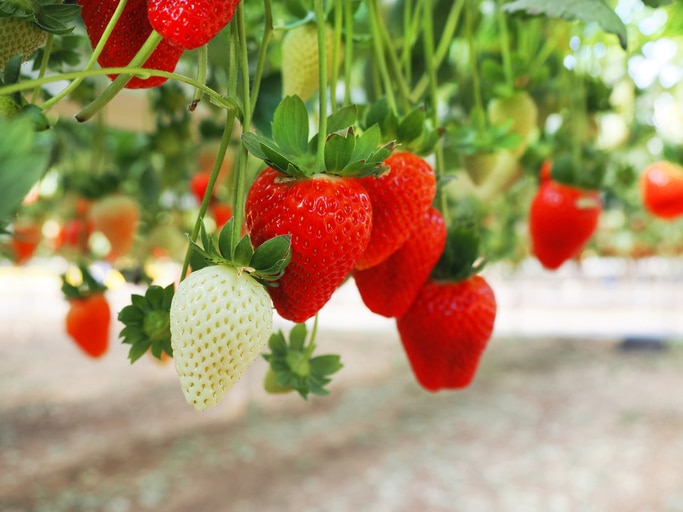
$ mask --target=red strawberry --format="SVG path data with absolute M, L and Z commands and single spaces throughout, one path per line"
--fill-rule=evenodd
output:
M 166 40 L 172 44 L 184 50 L 190 50 L 198 48 L 206 44 L 212 39 L 231 21 L 238 5 L 240 0 L 149 0 L 147 9 L 149 21 L 154 29 Z
M 190 182 L 190 190 L 200 204 L 202 202 L 207 191 L 211 175 L 210 173 L 202 171 L 196 173 L 191 177 Z
M 214 203 L 211 208 L 211 212 L 213 216 L 216 223 L 216 229 L 219 230 L 233 217 L 233 211 L 231 206 L 227 204 L 223 203 Z
M 372 223 L 372 208 L 368 194 L 357 180 L 322 174 L 309 178 L 289 178 L 271 168 L 267 168 L 257 177 L 248 194 L 246 204 L 246 223 L 256 248 L 265 241 L 278 235 L 291 235 L 292 259 L 277 286 L 268 289 L 276 309 L 282 317 L 298 323 L 303 322 L 316 314 L 327 302 L 352 269 L 356 261 L 369 242 Z
M 422 222 L 418 224 L 417 228 L 401 247 L 381 263 L 368 269 L 354 272 L 355 282 L 365 305 L 373 312 L 387 317 L 397 317 L 403 315 L 413 302 L 419 290 L 426 281 L 442 253 L 446 242 L 446 225 L 440 212 L 432 207 L 423 216 Z
M 411 152 L 393 153 L 385 162 L 391 169 L 380 176 L 362 178 L 361 182 L 370 195 L 373 211 L 373 228 L 369 244 L 356 264 L 356 269 L 363 270 L 379 264 L 402 245 L 416 228 L 422 216 L 429 208 L 436 194 L 436 178 L 431 166 L 424 160 Z
M 96 293 L 83 298 L 69 299 L 70 307 L 65 320 L 67 333 L 85 353 L 94 358 L 100 357 L 106 353 L 109 343 L 109 329 L 111 321 L 111 313 L 109 305 L 103 293 Z
M 567 260 L 578 254 L 591 237 L 597 227 L 598 219 L 602 209 L 602 203 L 598 192 L 594 190 L 585 190 L 549 180 L 541 184 L 532 202 L 529 217 L 529 225 L 533 252 L 545 268 L 553 270 L 558 268 Z
M 107 41 L 102 52 L 98 58 L 98 62 L 103 68 L 112 67 L 126 67 L 143 45 L 152 32 L 152 27 L 147 17 L 147 0 L 128 0 L 121 16 L 114 30 Z M 108 23 L 119 3 L 119 0 L 78 0 L 82 8 L 81 13 L 93 49 L 98 44 Z M 183 50 L 172 45 L 166 41 L 162 40 L 155 50 L 142 67 L 170 72 L 174 70 Z M 131 89 L 157 87 L 167 80 L 163 77 L 152 77 L 145 79 L 133 77 L 125 87 Z M 111 75 L 112 80 L 117 76 Z
M 14 260 L 16 264 L 22 264 L 28 261 L 33 255 L 42 237 L 40 226 L 36 223 L 32 222 L 22 222 L 13 224 L 13 230 L 14 234 L 11 240 L 11 243 L 14 254 Z
M 59 233 L 56 243 L 57 250 L 68 249 L 73 249 L 83 254 L 87 253 L 88 247 L 88 239 L 93 230 L 91 222 L 79 217 L 75 217 L 64 224 Z
M 140 208 L 136 200 L 124 195 L 110 195 L 92 205 L 89 212 L 94 231 L 99 231 L 105 235 L 111 244 L 111 250 L 108 257 L 112 259 L 125 255 L 131 251 L 137 230 L 137 225 L 140 218 Z
M 651 214 L 664 219 L 673 219 L 683 215 L 683 167 L 666 161 L 661 161 L 649 165 L 641 175 L 639 185 L 644 206 Z
M 420 290 L 414 302 L 405 314 L 397 319 L 397 325 L 403 346 L 418 382 L 426 389 L 433 392 L 443 389 L 456 389 L 468 386 L 474 377 L 481 356 L 493 331 L 497 308 L 493 290 L 481 276 L 474 275 L 463 281 L 427 281 Z

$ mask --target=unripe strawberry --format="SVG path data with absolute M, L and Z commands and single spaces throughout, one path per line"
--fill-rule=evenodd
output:
M 10 119 L 17 115 L 17 114 L 21 112 L 21 107 L 15 100 L 8 96 L 0 96 L 0 119 Z
M 519 157 L 525 152 L 529 142 L 530 137 L 537 128 L 538 120 L 538 108 L 533 98 L 525 91 L 519 91 L 511 96 L 502 98 L 495 98 L 490 101 L 487 107 L 488 120 L 495 125 L 502 125 L 509 122 L 511 132 L 522 137 L 522 141 L 518 147 L 512 150 L 514 156 Z
M 256 358 L 270 337 L 273 313 L 270 298 L 264 287 L 247 273 L 234 267 L 223 265 L 214 265 L 193 272 L 180 283 L 173 299 L 170 310 L 172 343 L 175 369 L 179 376 L 183 393 L 187 401 L 198 410 L 204 410 L 217 404 L 228 390 L 234 385 Z
M 45 44 L 47 37 L 47 32 L 42 30 L 34 23 L 27 20 L 8 17 L 0 18 L 0 70 L 3 69 L 9 59 L 16 55 L 21 55 L 23 60 L 27 60 L 34 51 Z
M 315 23 L 308 23 L 289 30 L 285 35 L 282 42 L 282 59 L 281 66 L 282 70 L 283 96 L 297 95 L 304 101 L 308 100 L 319 88 L 319 63 L 317 27 Z M 329 78 L 334 66 L 340 66 L 342 51 L 338 51 L 338 61 L 334 64 L 333 59 L 334 31 L 331 26 L 325 25 L 325 40 L 327 68 L 327 74 Z

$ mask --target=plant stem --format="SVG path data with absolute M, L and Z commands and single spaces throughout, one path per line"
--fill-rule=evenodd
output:
M 38 78 L 44 77 L 47 70 L 49 59 L 54 39 L 54 35 L 50 33 L 47 37 L 46 43 L 43 50 L 43 54 L 39 71 Z M 36 86 L 32 94 L 31 103 L 35 104 L 40 94 L 41 86 Z
M 102 94 L 89 105 L 79 112 L 75 117 L 79 122 L 84 122 L 88 120 L 111 101 L 128 83 L 133 77 L 133 75 L 125 74 L 120 74 L 116 78 Z M 137 67 L 144 64 L 162 40 L 161 34 L 153 30 L 148 38 L 136 55 L 129 64 L 129 67 Z
M 344 17 L 346 37 L 344 64 L 344 96 L 343 105 L 347 106 L 351 105 L 352 80 L 351 79 L 352 74 L 353 52 L 354 24 L 354 16 L 352 2 L 348 1 L 344 1 Z
M 501 2 L 499 0 L 496 6 L 497 24 L 498 24 L 500 43 L 500 49 L 506 85 L 511 91 L 514 89 L 514 76 L 511 57 L 509 32 L 508 29 L 506 16 L 501 7 Z
M 477 52 L 474 34 L 473 25 L 474 10 L 477 4 L 475 0 L 468 0 L 466 11 L 466 34 L 470 56 L 470 68 L 474 98 L 473 112 L 475 125 L 479 132 L 483 132 L 486 126 L 486 122 L 482 96 L 481 92 L 479 72 L 477 58 Z
M 388 71 L 385 55 L 384 40 L 380 23 L 380 15 L 377 0 L 366 0 L 371 27 L 372 35 L 372 42 L 377 68 L 382 82 L 383 92 L 386 96 L 390 110 L 395 113 L 397 112 L 397 107 L 393 89 L 393 84 Z
M 99 41 L 82 71 L 89 71 L 95 66 L 97 60 L 115 27 L 127 3 L 127 0 L 120 0 Z M 44 110 L 49 109 L 71 93 L 81 84 L 86 75 L 79 75 L 63 90 L 52 98 L 46 101 L 41 105 Z
M 208 53 L 207 46 L 205 45 L 199 48 L 198 59 L 197 81 L 200 83 L 205 83 L 207 78 L 208 58 Z M 195 110 L 203 95 L 203 90 L 196 88 L 189 109 L 192 113 Z
M 330 98 L 331 96 L 331 112 L 336 112 L 338 106 L 336 90 L 338 81 L 340 48 L 342 39 L 343 7 L 342 0 L 335 0 L 334 7 L 335 18 L 334 21 L 334 42 L 332 52 L 332 61 L 330 81 L 331 85 Z
M 327 135 L 327 54 L 325 42 L 326 36 L 325 37 L 326 28 L 325 24 L 323 0 L 315 0 L 314 5 L 318 38 L 319 76 L 319 130 L 316 158 L 316 168 L 322 171 L 325 167 L 324 156 L 325 142 Z
M 305 354 L 306 358 L 310 358 L 315 350 L 316 346 L 315 341 L 317 336 L 318 326 L 318 319 L 319 317 L 317 313 L 316 313 L 310 337 L 309 344 L 306 349 Z
M 259 94 L 262 77 L 264 72 L 268 46 L 273 33 L 273 21 L 271 1 L 269 0 L 264 0 L 264 31 L 260 46 L 257 64 L 252 84 L 251 101 L 251 115 L 253 116 Z

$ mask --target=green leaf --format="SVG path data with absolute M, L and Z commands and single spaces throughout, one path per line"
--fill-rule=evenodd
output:
M 152 343 L 148 340 L 144 341 L 141 341 L 133 344 L 129 351 L 128 357 L 130 360 L 131 364 L 136 361 L 145 354 L 150 347 Z
M 299 155 L 305 153 L 308 147 L 309 129 L 309 114 L 303 101 L 297 96 L 289 96 L 284 98 L 275 111 L 272 126 L 272 131 L 273 139 L 282 151 L 291 155 Z
M 357 107 L 353 105 L 339 109 L 328 117 L 327 124 L 327 135 L 336 132 L 341 131 L 350 127 L 353 126 L 356 121 L 357 115 Z
M 413 110 L 405 117 L 399 123 L 397 131 L 397 135 L 399 142 L 408 144 L 416 139 L 421 135 L 425 128 L 426 115 L 423 109 L 418 108 Z
M 354 154 L 356 143 L 356 138 L 351 128 L 332 133 L 328 138 L 325 144 L 324 156 L 325 158 L 325 167 L 328 172 L 341 171 L 349 162 Z
M 285 337 L 281 330 L 276 333 L 274 333 L 270 336 L 268 344 L 271 351 L 276 355 L 282 354 L 286 354 L 287 350 L 287 345 Z
M 241 266 L 249 266 L 254 253 L 254 250 L 249 237 L 245 236 L 240 239 L 235 249 L 234 258 L 234 262 Z
M 233 240 L 232 236 L 233 234 L 234 218 L 231 218 L 223 227 L 219 233 L 218 240 L 218 247 L 221 254 L 222 255 L 229 258 L 233 252 Z
M 291 350 L 298 351 L 303 350 L 305 344 L 307 333 L 307 328 L 305 323 L 299 323 L 291 328 L 289 336 L 290 340 Z
M 586 23 L 593 22 L 598 23 L 606 31 L 617 35 L 623 49 L 627 49 L 628 35 L 626 26 L 613 9 L 602 0 L 575 0 L 571 1 L 561 0 L 515 0 L 506 4 L 501 8 L 508 12 L 524 11 L 531 15 L 544 15 L 550 17 L 560 18 L 570 21 L 578 20 Z
M 254 251 L 250 264 L 256 271 L 265 273 L 281 262 L 286 261 L 288 262 L 291 255 L 291 235 L 281 235 L 272 238 L 264 242 Z
M 330 375 L 338 371 L 342 368 L 341 359 L 339 355 L 322 355 L 311 358 L 309 362 L 312 373 L 319 375 Z
M 117 316 L 118 320 L 125 324 L 141 324 L 144 317 L 144 313 L 139 309 L 132 305 L 128 305 L 121 309 Z
M 135 294 L 131 296 L 131 301 L 133 306 L 141 310 L 142 311 L 144 311 L 147 301 L 146 297 L 139 295 Z M 149 293 L 149 288 L 148 291 Z

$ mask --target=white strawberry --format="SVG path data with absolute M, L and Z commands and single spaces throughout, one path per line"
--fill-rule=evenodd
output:
M 265 288 L 267 282 L 279 280 L 291 258 L 290 237 L 283 236 L 270 239 L 254 251 L 248 236 L 235 240 L 234 219 L 230 219 L 218 236 L 218 247 L 202 232 L 203 249 L 192 242 L 193 247 L 209 266 L 197 267 L 201 259 L 192 261 L 197 269 L 180 282 L 170 305 L 170 329 L 175 369 L 179 376 L 182 391 L 187 401 L 200 411 L 216 405 L 230 388 L 238 381 L 259 354 L 271 335 L 273 315 L 271 299 Z
M 170 310 L 172 343 L 175 368 L 180 378 L 181 387 L 187 401 L 198 410 L 204 410 L 217 404 L 228 390 L 237 382 L 259 354 L 271 335 L 273 313 L 270 298 L 264 287 L 247 273 L 231 266 L 215 265 L 193 272 L 178 286 Z
M 308 100 L 319 88 L 319 63 L 317 27 L 315 23 L 308 23 L 291 29 L 285 35 L 282 42 L 282 59 L 281 63 L 283 90 L 283 96 L 297 95 L 304 101 Z M 327 77 L 331 75 L 333 66 L 339 66 L 342 58 L 343 51 L 340 46 L 338 53 L 338 60 L 336 65 L 333 60 L 334 29 L 329 25 L 325 25 L 325 42 L 327 66 Z

